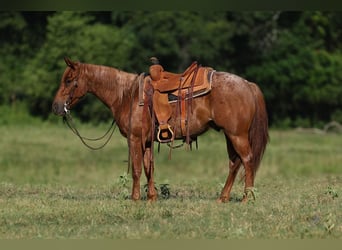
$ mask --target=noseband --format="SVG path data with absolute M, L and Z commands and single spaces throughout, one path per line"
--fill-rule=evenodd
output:
M 74 94 L 75 91 L 78 86 L 78 84 L 77 77 L 74 81 L 72 89 L 71 89 L 67 100 L 65 101 L 64 106 L 64 110 L 67 115 L 70 111 L 68 108 L 69 105 L 71 104 Z

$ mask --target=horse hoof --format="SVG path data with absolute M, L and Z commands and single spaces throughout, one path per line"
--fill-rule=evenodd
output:
M 241 203 L 242 203 L 246 204 L 248 200 L 247 196 L 244 196 L 241 201 Z
M 152 197 L 148 197 L 147 201 L 150 203 L 156 202 L 157 200 L 157 196 L 150 196 Z
M 134 201 L 140 201 L 140 195 L 134 194 L 131 196 L 131 200 Z
M 247 201 L 252 200 L 252 201 L 256 201 L 256 199 L 255 188 L 251 187 L 250 188 L 246 188 L 244 194 L 242 201 L 242 203 L 247 203 Z
M 216 201 L 218 204 L 223 203 L 227 203 L 229 200 L 229 198 L 225 197 L 221 197 L 216 200 Z

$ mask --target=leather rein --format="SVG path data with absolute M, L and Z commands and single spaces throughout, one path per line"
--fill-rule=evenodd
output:
M 96 138 L 89 138 L 82 136 L 81 135 L 76 127 L 74 122 L 73 121 L 70 111 L 68 108 L 68 106 L 71 102 L 72 101 L 75 90 L 78 86 L 77 78 L 76 80 L 75 78 L 73 87 L 70 92 L 69 96 L 67 100 L 64 104 L 64 108 L 65 114 L 63 117 L 63 121 L 70 129 L 75 135 L 77 135 L 83 144 L 90 149 L 94 150 L 98 150 L 101 149 L 107 145 L 110 139 L 111 139 L 116 127 L 115 119 L 114 118 L 111 124 L 111 125 L 108 130 L 107 130 L 103 136 Z M 105 142 L 101 145 L 97 147 L 92 146 L 87 143 L 87 141 L 97 141 L 101 140 L 107 136 L 108 135 L 109 133 L 109 135 Z

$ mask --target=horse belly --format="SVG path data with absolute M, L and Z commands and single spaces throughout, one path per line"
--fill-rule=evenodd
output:
M 189 135 L 194 137 L 201 134 L 205 132 L 209 129 L 209 123 L 211 119 L 210 116 L 210 108 L 209 97 L 207 94 L 206 96 L 198 97 L 193 99 L 190 105 L 186 104 L 186 109 L 181 110 L 179 104 L 175 103 L 171 104 L 172 108 L 172 115 L 169 123 L 174 130 L 176 138 L 179 139 L 184 138 L 185 134 L 185 130 L 186 126 L 189 126 Z M 182 126 L 182 121 L 183 123 L 183 129 Z

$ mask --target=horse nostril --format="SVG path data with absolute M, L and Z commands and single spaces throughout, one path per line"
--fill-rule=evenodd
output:
M 56 113 L 56 103 L 53 103 L 52 105 L 52 109 L 53 113 Z
M 56 102 L 55 101 L 52 105 L 52 110 L 54 114 L 59 115 L 61 112 L 60 107 L 59 109 L 60 105 Z

